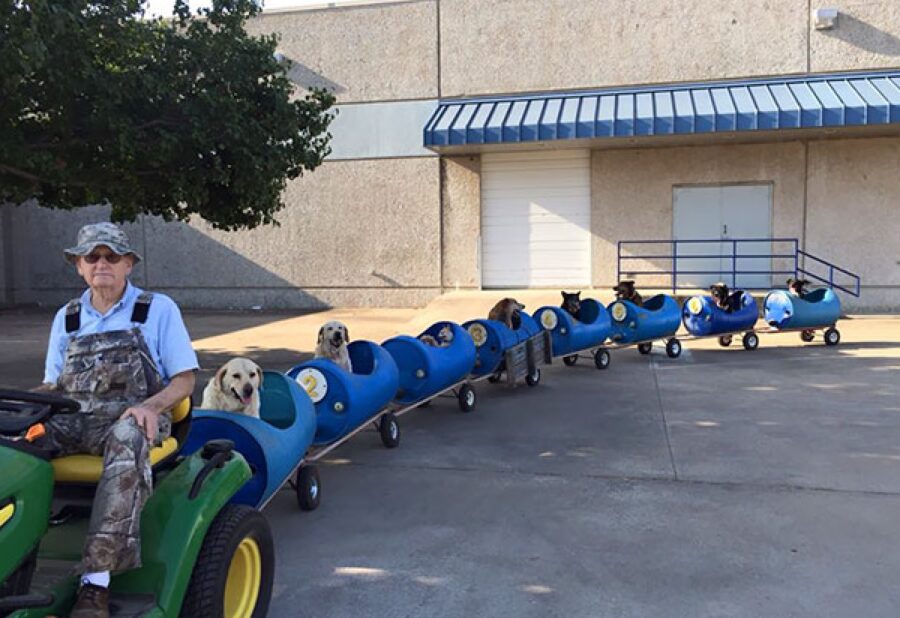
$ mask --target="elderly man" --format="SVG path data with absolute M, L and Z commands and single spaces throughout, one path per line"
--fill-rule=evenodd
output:
M 81 403 L 81 414 L 55 416 L 47 422 L 42 445 L 57 450 L 59 456 L 80 453 L 104 456 L 104 470 L 98 485 L 83 554 L 81 587 L 70 617 L 76 618 L 108 617 L 108 588 L 111 572 L 140 567 L 140 513 L 153 488 L 148 449 L 168 437 L 171 427 L 170 409 L 193 392 L 198 363 L 178 307 L 167 295 L 146 293 L 127 280 L 134 265 L 142 259 L 131 247 L 125 233 L 116 225 L 104 222 L 84 226 L 79 232 L 76 246 L 64 251 L 89 289 L 58 311 L 53 322 L 46 360 L 43 390 L 57 391 Z

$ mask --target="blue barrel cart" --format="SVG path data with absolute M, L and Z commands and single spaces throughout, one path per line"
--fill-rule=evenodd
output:
M 226 438 L 234 443 L 234 449 L 244 457 L 250 466 L 253 476 L 231 499 L 231 503 L 240 504 L 262 509 L 285 483 L 290 482 L 298 489 L 298 503 L 303 510 L 313 510 L 318 506 L 320 498 L 320 482 L 317 467 L 304 464 L 304 457 L 313 441 L 316 428 L 315 410 L 309 397 L 296 383 L 280 373 L 264 371 L 260 387 L 260 419 L 232 412 L 196 409 L 192 413 L 190 429 L 181 453 L 188 456 L 202 449 L 209 440 Z M 296 482 L 290 481 L 296 470 Z
M 356 340 L 347 345 L 353 372 L 347 371 L 330 360 L 321 358 L 310 360 L 292 367 L 287 373 L 309 396 L 315 406 L 316 416 L 316 430 L 314 440 L 305 460 L 311 462 L 317 461 L 371 424 L 377 429 L 385 447 L 393 448 L 399 445 L 400 437 L 399 423 L 389 407 L 399 385 L 399 371 L 391 355 L 382 347 L 372 341 Z
M 560 307 L 554 306 L 543 306 L 535 312 L 535 317 L 551 338 L 552 357 L 562 357 L 565 366 L 572 366 L 576 364 L 579 357 L 586 354 L 593 358 L 596 369 L 606 369 L 610 363 L 610 354 L 602 346 L 612 331 L 611 321 L 603 306 L 597 301 L 589 298 L 582 300 L 578 314 L 574 316 Z
M 450 394 L 457 399 L 460 410 L 470 412 L 476 407 L 477 397 L 469 377 L 475 364 L 476 354 L 475 344 L 467 331 L 454 322 L 442 321 L 432 325 L 417 337 L 402 335 L 383 341 L 382 346 L 393 359 L 399 369 L 399 386 L 394 397 L 393 414 L 398 417 L 415 408 L 428 406 L 433 399 Z M 433 343 L 427 343 L 422 340 L 427 339 Z
M 840 300 L 832 288 L 819 288 L 805 294 L 801 297 L 782 289 L 771 290 L 764 299 L 764 319 L 771 329 L 763 332 L 783 332 L 800 331 L 801 339 L 805 342 L 813 342 L 816 330 L 824 330 L 823 337 L 826 345 L 833 346 L 840 342 L 840 333 L 835 326 L 841 314 Z
M 682 309 L 682 320 L 686 329 L 693 338 L 717 337 L 719 344 L 724 348 L 732 344 L 734 334 L 743 333 L 742 339 L 743 347 L 748 351 L 757 349 L 760 340 L 754 329 L 758 316 L 758 306 L 751 293 L 741 290 L 736 290 L 729 297 L 729 305 L 735 309 L 729 311 L 718 306 L 713 297 L 708 295 L 693 296 L 686 300 Z
M 535 319 L 523 311 L 517 313 L 519 323 L 518 328 L 512 329 L 501 321 L 485 319 L 475 319 L 465 322 L 463 326 L 473 340 L 475 347 L 475 362 L 471 372 L 474 382 L 486 379 L 496 384 L 505 376 L 506 385 L 513 387 L 522 379 L 529 386 L 535 386 L 540 383 L 541 375 L 540 365 L 551 363 L 549 338 Z
M 680 341 L 674 336 L 681 324 L 681 310 L 676 300 L 671 296 L 660 294 L 650 298 L 640 306 L 626 300 L 616 300 L 608 305 L 608 311 L 612 326 L 610 350 L 635 345 L 640 353 L 645 355 L 651 353 L 653 341 L 666 339 L 666 354 L 671 358 L 676 358 L 681 355 L 682 347 Z

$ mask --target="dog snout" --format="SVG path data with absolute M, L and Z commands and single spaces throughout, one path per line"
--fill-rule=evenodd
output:
M 245 383 L 242 389 L 242 393 L 245 398 L 249 398 L 252 395 L 253 391 L 253 386 L 249 383 Z

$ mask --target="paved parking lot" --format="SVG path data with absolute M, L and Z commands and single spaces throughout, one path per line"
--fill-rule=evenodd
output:
M 322 465 L 323 501 L 317 512 L 301 513 L 288 489 L 279 494 L 265 511 L 274 528 L 278 564 L 271 616 L 588 616 L 885 616 L 900 616 L 898 517 L 900 501 L 900 319 L 870 318 L 842 322 L 843 343 L 835 348 L 801 344 L 795 335 L 764 336 L 759 351 L 721 350 L 711 342 L 686 342 L 683 358 L 669 360 L 658 347 L 649 358 L 628 349 L 614 352 L 610 369 L 600 372 L 585 360 L 572 369 L 554 363 L 535 389 L 480 384 L 478 409 L 463 415 L 449 399 L 401 418 L 401 447 L 385 450 L 374 432 L 363 432 Z M 209 370 L 233 347 L 273 368 L 286 368 L 299 357 L 298 350 L 271 346 L 248 349 L 243 333 L 251 326 L 290 341 L 289 331 L 277 316 L 188 315 L 188 324 Z M 0 369 L 8 386 L 27 386 L 40 376 L 48 315 L 0 313 Z

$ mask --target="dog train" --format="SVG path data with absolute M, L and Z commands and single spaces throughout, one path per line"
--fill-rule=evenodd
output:
M 805 343 L 813 340 L 817 331 L 824 331 L 825 345 L 836 345 L 841 337 L 835 326 L 840 316 L 840 302 L 830 287 L 807 291 L 807 281 L 790 279 L 787 290 L 772 290 L 763 299 L 764 328 L 755 328 L 760 312 L 754 296 L 743 290 L 731 291 L 723 282 L 711 286 L 709 295 L 689 297 L 681 307 L 671 295 L 659 294 L 644 300 L 631 281 L 622 281 L 613 289 L 617 298 L 606 307 L 594 299 L 563 291 L 561 305 L 541 307 L 530 316 L 515 298 L 503 298 L 490 311 L 486 319 L 473 319 L 461 325 L 447 321 L 437 322 L 416 337 L 400 335 L 378 344 L 363 340 L 351 341 L 346 325 L 332 320 L 320 327 L 313 359 L 295 366 L 285 373 L 265 371 L 248 359 L 235 357 L 222 366 L 206 384 L 200 409 L 194 410 L 184 454 L 189 454 L 211 439 L 229 439 L 249 464 L 255 476 L 231 501 L 261 508 L 287 483 L 295 490 L 300 509 L 315 510 L 321 500 L 321 483 L 315 463 L 365 428 L 374 426 L 387 449 L 400 445 L 399 417 L 440 397 L 455 397 L 462 412 L 471 412 L 478 402 L 473 385 L 482 380 L 534 386 L 540 382 L 540 366 L 560 357 L 570 367 L 583 357 L 592 358 L 598 370 L 610 365 L 610 350 L 634 346 L 642 354 L 650 354 L 653 342 L 663 340 L 668 357 L 678 358 L 682 346 L 675 334 L 683 323 L 690 340 L 714 336 L 724 348 L 739 334 L 747 351 L 758 348 L 760 333 L 798 332 Z

